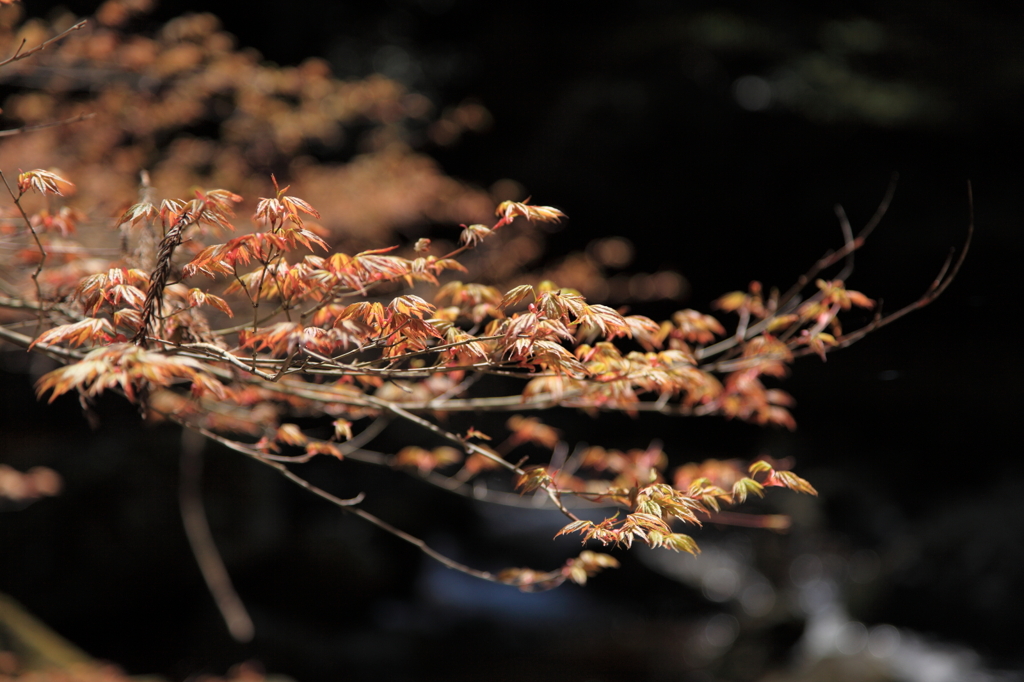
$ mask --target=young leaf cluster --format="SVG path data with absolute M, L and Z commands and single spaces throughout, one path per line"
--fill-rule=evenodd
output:
M 782 463 L 763 458 L 749 465 L 711 460 L 670 470 L 669 455 L 656 443 L 628 452 L 573 444 L 557 429 L 528 413 L 564 408 L 584 411 L 709 416 L 794 428 L 791 397 L 776 386 L 797 357 L 812 354 L 821 358 L 937 297 L 946 287 L 964 258 L 946 267 L 921 300 L 848 331 L 843 320 L 876 307 L 875 301 L 847 286 L 851 253 L 862 245 L 889 202 L 855 240 L 849 233 L 841 250 L 825 255 L 785 293 L 757 282 L 716 299 L 723 318 L 686 308 L 659 321 L 588 299 L 580 290 L 523 274 L 512 284 L 485 278 L 473 256 L 537 223 L 558 223 L 567 217 L 557 208 L 510 200 L 499 202 L 490 220 L 449 229 L 451 238 L 359 250 L 342 248 L 315 206 L 270 176 L 273 192 L 250 203 L 243 194 L 219 188 L 160 198 L 145 172 L 133 202 L 110 227 L 122 240 L 114 252 L 92 250 L 78 225 L 97 220 L 96 184 L 83 193 L 87 180 L 51 169 L 22 172 L 9 190 L 15 217 L 4 233 L 19 249 L 1 252 L 0 338 L 62 361 L 63 366 L 42 376 L 36 390 L 50 401 L 75 393 L 85 405 L 107 391 L 125 396 L 151 421 L 170 420 L 279 471 L 285 478 L 411 544 L 448 567 L 530 591 L 585 580 L 617 563 L 611 556 L 586 550 L 553 572 L 516 568 L 493 574 L 461 565 L 360 507 L 361 496 L 344 501 L 312 485 L 295 472 L 313 456 L 360 460 L 403 469 L 450 491 L 517 504 L 526 493 L 545 499 L 569 519 L 558 535 L 579 534 L 585 544 L 629 548 L 633 543 L 696 554 L 700 548 L 680 527 L 709 521 L 784 528 L 784 520 L 730 511 L 773 486 L 813 495 L 816 490 Z M 167 108 L 182 107 L 172 86 L 235 82 L 214 68 L 267 75 L 252 63 L 239 66 L 214 38 L 221 34 L 193 17 L 136 46 L 138 72 L 161 71 L 170 91 L 160 91 Z M 450 426 L 453 413 L 509 412 L 504 436 L 493 437 L 472 427 L 460 434 Z M 367 447 L 394 423 L 410 442 L 392 454 Z M 332 98 L 341 86 L 320 74 L 318 96 Z M 127 56 L 133 43 L 111 28 L 117 50 Z M 252 207 L 250 226 L 235 225 L 244 206 Z M 243 104 L 256 95 L 237 83 L 235 93 Z M 113 126 L 113 111 L 100 109 L 97 120 Z M 609 509 L 604 518 L 581 518 L 582 512 Z M 299 427 L 320 419 L 332 428 Z M 280 153 L 296 148 L 277 138 Z M 189 120 L 180 110 L 167 123 Z

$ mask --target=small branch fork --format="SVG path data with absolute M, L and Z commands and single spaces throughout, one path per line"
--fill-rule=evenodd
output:
M 879 224 L 890 207 L 899 175 L 894 174 L 883 198 L 872 217 L 855 237 L 841 205 L 835 208 L 844 237 L 844 244 L 839 250 L 828 252 L 812 265 L 777 302 L 774 314 L 752 325 L 746 325 L 742 319 L 739 327 L 743 331 L 712 345 L 697 349 L 694 354 L 698 360 L 719 356 L 764 331 L 776 316 L 788 312 L 798 303 L 798 295 L 819 273 L 845 259 L 846 263 L 835 279 L 845 280 L 853 273 L 854 253 L 865 245 L 867 239 Z M 888 315 L 877 315 L 868 325 L 836 338 L 836 344 L 825 351 L 848 347 L 870 333 L 893 322 L 911 312 L 928 305 L 942 294 L 957 275 L 968 253 L 974 230 L 972 185 L 968 183 L 969 223 L 965 239 L 956 258 L 950 254 L 935 279 L 923 295 L 915 301 Z M 735 371 L 749 364 L 752 360 L 727 358 L 701 367 L 716 371 Z M 795 358 L 816 352 L 808 347 L 792 349 Z
M 422 417 L 409 412 L 394 403 L 384 401 L 372 396 L 366 396 L 369 402 L 383 410 L 390 412 L 422 427 L 452 442 L 459 444 L 473 454 L 478 454 L 521 477 L 528 474 L 518 465 L 510 462 L 490 451 L 465 440 Z M 559 491 L 552 484 L 545 484 L 541 486 L 554 504 L 564 515 L 574 521 L 579 521 L 578 517 L 565 506 L 561 499 Z
M 12 56 L 0 62 L 0 68 L 12 63 L 29 57 L 44 50 L 51 45 L 64 39 L 72 33 L 82 29 L 87 25 L 88 20 L 82 20 L 59 34 L 26 51 L 23 51 L 27 41 L 23 40 Z
M 958 254 L 951 252 L 933 281 L 923 295 L 915 301 L 896 311 L 883 316 L 878 316 L 869 324 L 849 334 L 837 338 L 837 347 L 846 347 L 858 341 L 869 333 L 887 325 L 918 309 L 925 307 L 942 295 L 958 274 L 965 260 L 972 241 L 974 230 L 974 206 L 972 185 L 968 182 L 969 222 L 966 238 Z
M 290 481 L 297 485 L 394 536 L 416 547 L 425 555 L 448 567 L 474 577 L 493 582 L 504 583 L 498 576 L 490 572 L 478 570 L 455 561 L 433 549 L 423 541 L 395 527 L 376 516 L 356 506 L 365 498 L 362 493 L 352 498 L 342 499 L 310 483 L 287 468 L 283 463 L 271 460 L 257 450 L 222 436 L 205 428 L 187 422 L 172 415 L 164 415 L 188 429 L 192 429 L 205 437 L 274 469 Z

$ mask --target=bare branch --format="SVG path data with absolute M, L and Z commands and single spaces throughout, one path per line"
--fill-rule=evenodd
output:
M 198 220 L 199 216 L 195 212 L 185 211 L 170 229 L 160 243 L 156 267 L 150 276 L 150 284 L 142 310 L 139 329 L 132 341 L 136 345 L 144 348 L 148 346 L 148 334 L 154 318 L 160 314 L 163 301 L 164 289 L 168 282 L 174 251 L 181 242 L 186 228 Z
M 894 174 L 883 198 L 872 217 L 856 237 L 851 237 L 852 231 L 841 208 L 837 206 L 844 237 L 844 246 L 835 252 L 829 251 L 823 256 L 806 272 L 798 278 L 788 291 L 779 298 L 773 315 L 745 329 L 742 339 L 737 334 L 705 348 L 697 349 L 694 354 L 698 360 L 714 356 L 736 347 L 740 343 L 765 331 L 776 315 L 788 313 L 795 306 L 799 293 L 823 270 L 847 257 L 847 267 L 843 271 L 844 275 L 838 279 L 846 279 L 852 271 L 852 253 L 861 248 L 887 212 L 894 195 L 898 174 Z
M 0 62 L 0 68 L 9 64 L 29 57 L 45 49 L 49 46 L 62 40 L 72 33 L 81 29 L 87 25 L 87 20 L 82 20 L 59 34 L 26 51 L 23 51 L 26 41 L 23 40 L 12 56 Z
M 241 643 L 251 641 L 254 635 L 254 625 L 243 603 L 236 592 L 212 536 L 201 497 L 202 451 L 205 440 L 195 431 L 183 427 L 181 439 L 179 502 L 183 522 L 188 540 L 207 586 L 217 605 L 233 638 Z
M 42 291 L 38 279 L 47 259 L 47 252 L 32 224 L 30 219 L 21 203 L 21 194 L 15 194 L 2 170 L 0 170 L 0 180 L 2 180 L 8 192 L 25 222 L 27 228 L 30 232 L 40 253 L 40 258 L 32 275 L 32 279 L 36 290 L 37 300 L 40 306 L 38 319 L 39 321 L 39 331 L 41 331 L 44 311 Z
M 936 277 L 922 296 L 915 301 L 894 312 L 884 316 L 878 316 L 870 323 L 855 331 L 837 338 L 837 348 L 845 348 L 858 341 L 868 334 L 889 324 L 912 312 L 928 305 L 942 295 L 958 274 L 965 260 L 971 244 L 974 231 L 974 215 L 972 184 L 968 183 L 969 223 L 966 236 L 959 253 L 954 259 L 954 250 L 948 256 Z M 807 354 L 802 350 L 799 355 Z
M 0 138 L 14 136 L 43 129 L 68 125 L 90 119 L 94 117 L 95 113 L 87 113 L 57 121 L 40 124 L 22 126 L 18 128 L 0 130 Z
M 475 569 L 455 561 L 435 550 L 420 539 L 396 528 L 374 515 L 356 506 L 364 499 L 363 493 L 347 500 L 339 498 L 315 486 L 292 472 L 280 463 L 269 460 L 264 454 L 198 426 L 187 423 L 173 416 L 167 415 L 186 428 L 193 429 L 206 437 L 275 469 L 291 481 L 296 484 L 396 537 L 416 547 L 424 554 L 448 567 L 474 577 L 492 582 L 503 583 L 495 574 Z
M 780 309 L 784 309 L 787 305 L 817 274 L 861 248 L 887 212 L 893 198 L 899 174 L 894 174 L 883 198 L 872 217 L 864 226 L 855 238 L 850 239 L 844 230 L 845 244 L 838 251 L 827 253 L 812 266 L 805 274 L 801 275 L 790 289 L 780 298 L 779 305 Z

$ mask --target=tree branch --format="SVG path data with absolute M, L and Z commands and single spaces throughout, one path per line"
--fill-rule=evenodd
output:
M 88 20 L 82 20 L 59 34 L 26 51 L 22 51 L 27 41 L 23 40 L 12 56 L 0 62 L 0 68 L 9 64 L 29 57 L 45 49 L 49 46 L 63 39 L 72 33 L 86 27 Z
M 87 113 L 61 120 L 41 124 L 27 125 L 12 129 L 0 130 L 0 138 L 14 136 L 43 129 L 68 125 L 90 119 L 94 117 L 95 113 Z
M 250 642 L 254 635 L 254 625 L 243 603 L 236 592 L 212 536 L 202 501 L 201 490 L 203 437 L 195 431 L 183 427 L 181 438 L 179 504 L 186 535 L 207 586 L 217 605 L 232 637 L 239 642 Z

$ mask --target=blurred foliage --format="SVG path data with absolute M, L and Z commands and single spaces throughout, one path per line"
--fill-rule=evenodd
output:
M 133 20 L 150 9 L 150 2 L 113 1 L 98 8 L 95 21 L 33 58 L 8 65 L 0 75 L 8 93 L 4 102 L 3 128 L 31 127 L 89 115 L 87 119 L 18 136 L 9 131 L 0 152 L 0 167 L 17 168 L 30 159 L 41 167 L 57 168 L 78 180 L 78 208 L 92 219 L 113 218 L 137 199 L 140 172 L 146 168 L 162 196 L 186 195 L 194 186 L 225 186 L 251 198 L 270 192 L 269 175 L 275 172 L 332 218 L 325 226 L 341 239 L 382 240 L 396 228 L 432 221 L 449 222 L 486 216 L 493 204 L 487 194 L 445 176 L 433 161 L 413 148 L 432 135 L 450 144 L 464 130 L 485 125 L 487 114 L 474 104 L 437 118 L 430 100 L 381 75 L 346 82 L 333 77 L 325 62 L 313 58 L 294 68 L 268 66 L 254 50 L 240 50 L 212 14 L 190 14 L 170 21 L 151 36 L 132 31 Z M 48 22 L 36 19 L 22 22 L 20 5 L 0 7 L 0 53 L 13 53 L 18 43 L 36 44 L 72 26 L 78 19 L 65 13 Z

